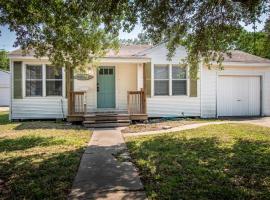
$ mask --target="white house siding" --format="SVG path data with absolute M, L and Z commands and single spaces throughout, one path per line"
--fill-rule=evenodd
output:
M 13 99 L 13 88 L 11 91 L 11 95 L 12 97 L 11 102 L 10 119 L 57 119 L 57 118 L 61 119 L 67 117 L 67 99 L 64 97 L 25 97 L 24 93 L 25 91 L 24 87 L 25 83 L 24 81 L 25 75 L 24 64 L 40 64 L 38 65 L 50 64 L 47 60 L 42 60 L 32 59 L 30 60 L 24 60 L 22 70 L 22 87 L 23 99 Z M 65 76 L 63 76 L 63 96 L 65 96 Z M 12 73 L 13 67 L 11 64 L 11 75 Z M 44 72 L 43 75 L 44 77 Z
M 197 97 L 181 96 L 154 96 L 154 64 L 169 64 L 176 65 L 180 63 L 182 59 L 186 57 L 187 53 L 183 47 L 177 49 L 174 56 L 169 60 L 167 58 L 168 51 L 164 44 L 161 45 L 153 48 L 145 52 L 147 57 L 151 58 L 151 66 L 152 80 L 151 89 L 152 93 L 150 98 L 147 98 L 147 112 L 150 117 L 169 117 L 200 116 L 200 80 L 198 80 L 197 89 L 198 95 Z M 187 81 L 187 94 L 189 94 L 189 81 Z
M 12 109 L 11 111 L 12 119 L 54 119 L 66 117 L 67 113 L 67 100 L 64 98 L 41 98 L 43 97 L 38 98 L 32 97 L 34 98 L 17 99 L 13 99 L 12 102 Z
M 214 69 L 210 70 L 209 70 L 205 67 L 204 66 L 201 70 L 201 80 L 200 78 L 201 84 L 201 117 L 207 118 L 216 117 L 216 89 L 217 73 Z
M 193 98 L 187 97 L 177 97 L 169 96 L 167 97 L 157 97 L 147 98 L 147 110 L 149 117 L 179 117 L 196 116 L 200 116 L 200 100 L 197 96 L 196 98 L 192 97 Z
M 205 118 L 213 117 L 217 117 L 217 88 L 220 75 L 254 76 L 262 76 L 262 116 L 270 116 L 270 67 L 257 67 L 231 66 L 229 67 L 225 67 L 224 70 L 217 70 L 213 69 L 209 70 L 205 67 L 203 67 L 202 74 L 201 86 L 202 90 L 201 103 L 201 116 Z
M 0 106 L 8 106 L 10 103 L 10 73 L 5 71 L 0 70 Z
M 103 66 L 115 66 L 116 96 L 115 94 L 116 100 L 116 109 L 121 110 L 127 110 L 127 92 L 130 91 L 136 91 L 137 89 L 137 64 L 125 63 L 101 63 L 98 65 Z M 92 79 L 84 81 L 79 80 L 75 80 L 74 84 L 74 88 L 76 92 L 82 90 L 87 91 L 87 111 L 89 112 L 98 110 L 97 109 L 97 94 L 96 89 L 97 85 L 96 68 L 95 69 L 94 67 L 93 72 L 94 77 Z

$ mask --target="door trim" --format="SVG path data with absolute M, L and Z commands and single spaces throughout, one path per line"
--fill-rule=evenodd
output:
M 111 109 L 116 109 L 117 105 L 116 107 L 117 103 L 117 92 L 116 77 L 116 66 L 110 65 L 100 65 L 102 66 L 98 66 L 96 70 L 96 109 L 104 109 L 102 110 L 107 109 L 107 110 Z M 102 108 L 98 107 L 98 90 L 97 92 L 98 81 L 99 71 L 98 73 L 99 68 L 102 68 L 100 67 L 109 68 L 113 68 L 114 70 L 114 81 L 115 87 L 114 91 L 115 89 L 114 94 L 114 107 L 108 108 Z

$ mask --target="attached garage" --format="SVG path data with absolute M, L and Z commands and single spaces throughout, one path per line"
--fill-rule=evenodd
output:
M 8 106 L 10 101 L 10 73 L 6 71 L 0 70 L 0 106 Z
M 237 117 L 243 117 L 270 116 L 270 60 L 262 58 L 240 51 L 231 51 L 232 56 L 225 56 L 223 64 L 223 70 L 213 65 L 211 69 L 206 66 L 202 66 L 200 71 L 201 89 L 201 117 L 205 118 L 228 117 L 232 116 Z
M 261 76 L 219 76 L 217 84 L 218 85 L 217 94 L 217 116 L 261 116 Z

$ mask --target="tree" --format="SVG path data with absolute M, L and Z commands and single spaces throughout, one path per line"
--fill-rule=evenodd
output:
M 240 50 L 262 57 L 266 58 L 270 58 L 270 56 L 269 52 L 270 46 L 268 42 L 267 41 L 267 36 L 265 32 L 264 31 L 256 32 L 249 32 L 245 30 L 241 30 L 243 31 L 239 34 L 239 37 L 235 42 L 233 45 L 235 49 Z
M 188 56 L 185 62 L 189 64 L 191 68 L 191 76 L 196 76 L 199 61 L 203 58 L 204 62 L 209 65 L 211 61 L 217 61 L 220 65 L 223 59 L 222 52 L 227 52 L 230 48 L 233 41 L 235 41 L 241 31 L 241 22 L 248 24 L 254 23 L 262 13 L 268 12 L 269 0 L 182 0 L 163 0 L 159 1 L 151 0 L 147 1 L 143 0 L 101 0 L 94 1 L 82 0 L 78 1 L 72 0 L 50 0 L 46 1 L 32 0 L 0 0 L 0 24 L 8 24 L 11 30 L 16 32 L 17 36 L 17 40 L 15 45 L 20 45 L 24 49 L 35 49 L 36 55 L 39 56 L 47 55 L 52 62 L 63 65 L 79 66 L 84 64 L 94 57 L 102 56 L 108 48 L 117 48 L 117 37 L 121 28 L 128 32 L 132 30 L 139 20 L 148 36 L 155 43 L 166 41 L 169 52 L 168 58 L 175 54 L 175 50 L 180 44 L 187 48 Z
M 148 45 L 152 44 L 151 40 L 148 38 L 146 33 L 144 31 L 143 33 L 139 33 L 137 37 L 138 38 L 130 39 L 121 39 L 120 42 L 121 44 L 130 45 L 132 44 L 137 45 Z
M 0 50 L 0 69 L 7 71 L 9 70 L 9 60 L 7 56 L 7 52 L 3 50 Z

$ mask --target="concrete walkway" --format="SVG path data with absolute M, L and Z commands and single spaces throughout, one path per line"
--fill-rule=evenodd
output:
M 141 132 L 133 133 L 123 133 L 124 137 L 135 136 L 152 135 L 156 134 L 174 132 L 181 131 L 199 128 L 200 127 L 211 125 L 225 124 L 230 123 L 245 123 L 263 126 L 266 127 L 270 127 L 270 117 L 264 117 L 260 118 L 239 118 L 222 121 L 214 122 L 210 122 L 193 124 L 185 125 L 164 130 L 150 131 Z
M 129 200 L 127 199 L 138 200 L 146 199 L 146 196 L 143 190 L 143 186 L 141 182 L 137 171 L 134 166 L 129 160 L 126 146 L 121 133 L 119 129 L 98 129 L 93 132 L 91 140 L 85 152 L 82 157 L 78 172 L 72 186 L 72 190 L 69 196 L 69 199 L 111 199 L 115 200 L 122 199 Z

